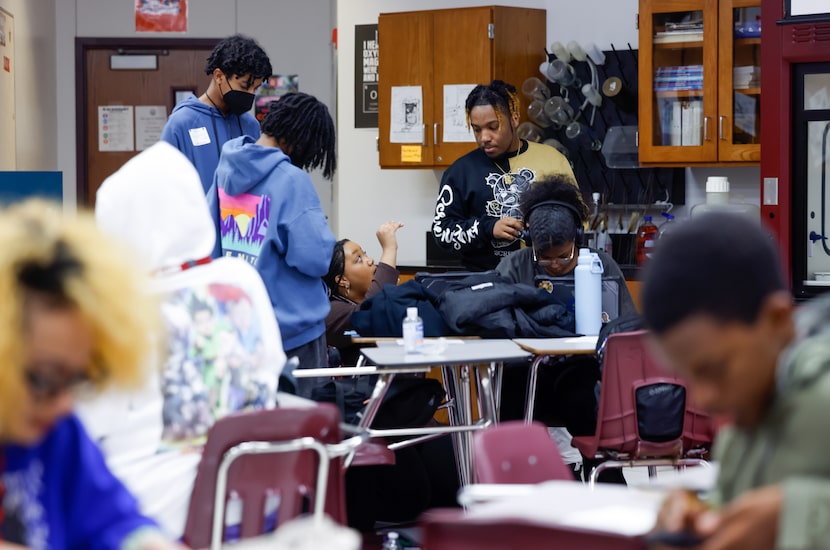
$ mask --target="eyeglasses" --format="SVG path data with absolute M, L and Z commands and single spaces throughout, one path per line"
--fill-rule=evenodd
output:
M 571 251 L 568 257 L 559 257 L 551 259 L 538 259 L 537 256 L 535 247 L 532 248 L 533 258 L 534 262 L 541 267 L 548 267 L 555 265 L 562 267 L 569 265 L 573 260 L 575 252 L 575 243 L 573 243 Z
M 87 371 L 64 374 L 58 368 L 44 369 L 27 368 L 24 372 L 24 379 L 34 400 L 44 401 L 53 399 L 65 392 L 78 392 L 92 386 L 102 378 L 94 375 Z

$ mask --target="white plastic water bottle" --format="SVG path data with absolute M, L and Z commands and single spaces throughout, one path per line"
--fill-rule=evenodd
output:
M 401 550 L 402 547 L 399 541 L 399 534 L 394 531 L 389 531 L 385 536 L 382 547 L 383 550 Z
M 403 319 L 402 331 L 405 353 L 409 354 L 418 352 L 423 343 L 424 333 L 422 320 L 418 315 L 418 311 L 417 307 L 407 307 L 407 316 Z
M 576 332 L 585 335 L 598 335 L 602 322 L 602 306 L 601 299 L 603 266 L 598 254 L 592 252 L 587 248 L 581 248 L 579 252 L 578 263 L 574 273 L 575 285 L 575 302 Z
M 224 541 L 229 542 L 239 540 L 241 536 L 241 528 L 243 508 L 243 501 L 239 494 L 235 491 L 231 491 L 228 499 L 226 503 L 224 523 Z

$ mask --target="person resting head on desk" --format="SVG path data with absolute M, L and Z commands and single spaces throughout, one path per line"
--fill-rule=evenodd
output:
M 670 494 L 658 519 L 658 529 L 662 539 L 681 533 L 701 539 L 700 548 L 711 550 L 731 548 L 780 549 L 826 548 L 830 537 L 830 439 L 825 434 L 830 405 L 830 297 L 817 298 L 796 311 L 774 239 L 757 221 L 729 214 L 708 214 L 685 222 L 671 234 L 660 240 L 646 269 L 642 297 L 644 319 L 667 366 L 686 378 L 693 401 L 710 413 L 731 418 L 733 424 L 718 431 L 713 450 L 714 460 L 720 464 L 715 487 L 704 507 L 682 492 Z
M 396 267 L 398 243 L 396 233 L 405 224 L 391 221 L 382 224 L 375 233 L 381 248 L 381 255 L 377 264 L 359 244 L 344 238 L 335 244 L 329 271 L 323 278 L 329 292 L 331 308 L 325 321 L 327 345 L 339 348 L 343 365 L 354 365 L 359 355 L 359 347 L 351 343 L 351 337 L 344 333 L 352 329 L 350 318 L 353 312 L 358 310 L 362 302 L 378 293 L 385 284 L 397 284 L 399 273 Z
M 156 305 L 145 297 L 140 271 L 129 262 L 125 250 L 101 235 L 88 213 L 66 218 L 58 206 L 34 199 L 5 210 L 0 217 L 0 317 L 4 328 L 0 342 L 0 455 L 1 547 L 20 545 L 35 549 L 96 548 L 103 549 L 178 548 L 164 537 L 155 523 L 141 514 L 135 499 L 107 467 L 102 454 L 73 412 L 76 393 L 83 388 L 93 390 L 111 382 L 123 385 L 140 384 L 146 357 L 154 351 L 149 337 L 159 329 Z

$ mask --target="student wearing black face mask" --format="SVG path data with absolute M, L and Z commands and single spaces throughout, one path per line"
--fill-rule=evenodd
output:
M 163 130 L 161 139 L 173 145 L 187 156 L 197 169 L 205 192 L 210 188 L 222 148 L 226 141 L 246 134 L 256 139 L 260 136 L 260 125 L 250 111 L 254 101 L 254 92 L 271 73 L 272 69 L 268 56 L 253 39 L 240 35 L 234 35 L 219 42 L 208 57 L 205 72 L 211 79 L 206 91 L 199 97 L 192 96 L 175 106 Z

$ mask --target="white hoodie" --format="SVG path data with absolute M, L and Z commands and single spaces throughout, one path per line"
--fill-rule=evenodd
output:
M 277 380 L 285 362 L 279 331 L 262 278 L 245 260 L 222 257 L 203 266 L 214 247 L 216 232 L 197 172 L 185 155 L 166 142 L 158 142 L 126 163 L 103 183 L 96 196 L 96 218 L 101 229 L 132 247 L 148 272 L 154 275 L 150 293 L 162 295 L 162 312 L 168 331 L 163 364 L 148 366 L 147 384 L 140 390 L 128 393 L 111 390 L 78 408 L 91 436 L 99 442 L 111 468 L 138 498 L 144 513 L 157 520 L 174 537 L 182 534 L 199 454 L 171 450 L 168 442 L 203 436 L 215 418 L 251 403 L 241 403 L 240 378 L 263 389 L 257 406 L 274 406 Z M 197 331 L 196 310 L 207 307 L 213 314 L 206 334 Z M 191 411 L 198 400 L 204 414 L 197 419 L 182 419 L 181 411 Z M 232 310 L 245 312 L 242 317 L 231 317 Z M 209 356 L 199 344 L 208 341 Z

